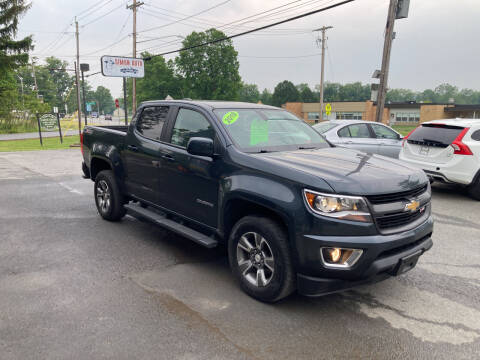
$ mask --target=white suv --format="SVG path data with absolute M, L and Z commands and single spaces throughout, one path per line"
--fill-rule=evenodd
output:
M 446 120 L 437 120 L 423 123 L 404 138 L 402 148 L 399 159 L 424 170 L 431 180 L 438 180 L 450 183 L 456 183 L 468 186 L 468 191 L 473 198 L 480 200 L 480 119 L 450 119 Z

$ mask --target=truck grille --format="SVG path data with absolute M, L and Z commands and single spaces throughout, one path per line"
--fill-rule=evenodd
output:
M 376 217 L 377 224 L 379 228 L 383 230 L 387 229 L 400 227 L 408 224 L 418 219 L 425 214 L 425 209 L 422 211 L 419 210 L 413 213 L 400 212 L 398 213 L 393 213 L 379 217 Z
M 407 199 L 413 198 L 422 194 L 428 189 L 428 184 L 419 188 L 407 191 L 389 194 L 377 195 L 371 195 L 367 197 L 371 204 L 382 204 L 395 202 L 400 201 Z

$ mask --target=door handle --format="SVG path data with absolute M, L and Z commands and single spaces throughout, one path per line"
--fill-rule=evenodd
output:
M 138 147 L 134 145 L 128 145 L 127 148 L 129 150 L 136 152 L 138 151 Z
M 175 159 L 172 155 L 168 154 L 164 154 L 163 156 L 162 154 L 162 158 L 168 161 L 175 161 Z

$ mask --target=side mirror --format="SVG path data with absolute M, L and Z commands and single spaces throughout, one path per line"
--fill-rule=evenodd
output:
M 214 144 L 213 140 L 209 138 L 197 137 L 193 137 L 189 139 L 187 146 L 187 152 L 192 155 L 211 157 L 213 157 L 214 153 Z

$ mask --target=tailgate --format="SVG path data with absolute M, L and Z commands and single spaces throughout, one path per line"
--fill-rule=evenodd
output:
M 451 145 L 464 129 L 464 127 L 458 126 L 435 124 L 424 124 L 411 133 L 404 145 L 404 153 L 407 158 L 439 164 L 444 164 L 452 160 L 455 149 Z

